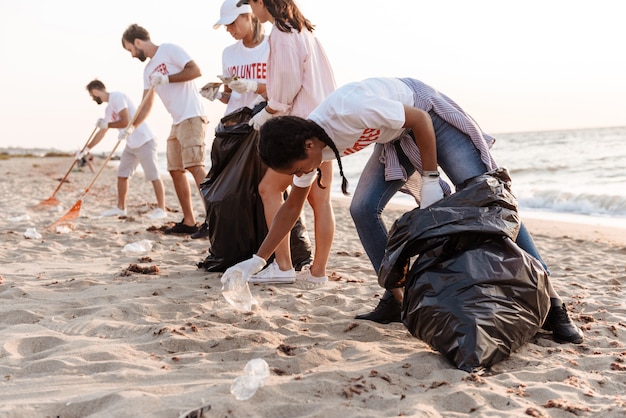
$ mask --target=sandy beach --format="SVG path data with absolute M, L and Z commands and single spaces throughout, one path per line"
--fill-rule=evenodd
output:
M 153 222 L 145 216 L 155 199 L 151 186 L 140 173 L 130 180 L 127 217 L 99 218 L 100 213 L 116 204 L 116 167 L 110 164 L 83 200 L 79 216 L 68 230 L 45 230 L 78 200 L 94 175 L 88 170 L 73 172 L 56 196 L 63 209 L 36 211 L 30 209 L 50 196 L 71 164 L 70 157 L 0 159 L 0 417 L 178 417 L 189 411 L 205 407 L 204 417 L 502 417 L 625 417 L 626 409 L 626 230 L 524 218 L 551 270 L 553 283 L 567 305 L 572 318 L 586 333 L 582 345 L 559 344 L 543 331 L 505 360 L 482 374 L 460 371 L 398 323 L 386 325 L 354 320 L 354 315 L 373 309 L 383 291 L 355 233 L 345 198 L 334 201 L 337 231 L 329 265 L 332 281 L 320 288 L 306 291 L 291 285 L 253 285 L 250 290 L 259 303 L 253 313 L 240 313 L 221 297 L 220 273 L 208 273 L 195 266 L 207 256 L 208 241 L 161 234 L 161 226 L 181 219 L 170 178 L 164 175 L 168 220 Z M 239 402 L 229 391 L 249 360 L 262 357 L 269 364 L 270 376 L 251 399 Z M 124 250 L 125 246 L 149 239 L 152 249 L 144 254 Z M 390 225 L 405 210 L 397 205 L 385 213 Z M 198 194 L 193 197 L 198 218 L 204 212 Z M 24 233 L 33 227 L 42 238 L 27 238 Z

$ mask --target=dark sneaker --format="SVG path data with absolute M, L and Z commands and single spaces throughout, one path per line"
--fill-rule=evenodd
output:
M 371 312 L 364 314 L 356 315 L 354 319 L 368 320 L 383 324 L 387 324 L 393 322 L 401 322 L 401 316 L 402 304 L 393 297 L 381 298 L 376 308 Z
M 182 221 L 178 223 L 177 223 L 172 227 L 164 230 L 163 233 L 166 234 L 182 234 L 187 235 L 192 234 L 198 231 L 198 226 L 196 225 L 191 226 L 185 225 Z
M 209 235 L 208 225 L 205 221 L 196 232 L 191 234 L 189 238 L 196 239 L 207 238 Z
M 564 303 L 560 306 L 551 306 L 547 317 L 542 327 L 544 330 L 552 331 L 554 340 L 560 343 L 567 342 L 575 344 L 579 344 L 583 342 L 584 337 L 583 333 L 570 319 L 566 309 L 566 305 Z

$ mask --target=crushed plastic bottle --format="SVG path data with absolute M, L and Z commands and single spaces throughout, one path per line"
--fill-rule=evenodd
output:
M 55 231 L 60 234 L 66 234 L 72 232 L 72 228 L 68 227 L 70 226 L 62 225 L 58 225 L 60 226 L 56 226 Z
M 42 237 L 42 235 L 38 232 L 37 232 L 36 228 L 27 228 L 24 234 L 25 237 L 31 239 L 41 239 Z
M 240 311 L 248 312 L 252 311 L 252 305 L 258 305 L 257 301 L 251 294 L 247 280 L 244 279 L 242 271 L 238 269 L 231 268 L 224 273 L 221 279 L 223 285 L 222 290 L 222 294 L 228 303 Z
M 152 251 L 152 240 L 142 240 L 137 242 L 136 242 L 125 245 L 122 252 L 137 253 L 144 253 Z
M 237 400 L 246 400 L 251 398 L 256 392 L 259 387 L 264 384 L 268 378 L 270 373 L 268 364 L 263 358 L 256 358 L 249 361 L 244 368 L 244 373 L 233 381 L 230 390 Z

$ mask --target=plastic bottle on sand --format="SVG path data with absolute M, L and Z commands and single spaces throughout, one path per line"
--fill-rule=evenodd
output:
M 233 382 L 230 389 L 231 393 L 235 396 L 237 400 L 246 400 L 251 398 L 256 392 L 259 387 L 264 384 L 269 376 L 269 367 L 266 361 L 260 358 L 256 358 L 249 361 L 244 368 L 244 372 L 242 376 L 237 377 Z
M 241 270 L 231 268 L 225 272 L 221 279 L 223 285 L 222 294 L 228 303 L 229 303 L 238 310 L 248 312 L 252 310 L 252 305 L 258 304 L 257 300 L 251 294 L 247 280 L 244 278 Z

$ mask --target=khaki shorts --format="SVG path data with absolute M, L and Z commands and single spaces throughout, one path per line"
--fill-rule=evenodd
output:
M 205 138 L 208 121 L 206 117 L 193 117 L 183 121 L 177 125 L 173 125 L 169 136 L 167 140 L 167 167 L 168 171 L 183 171 L 190 167 L 199 166 L 204 167 L 205 155 Z

